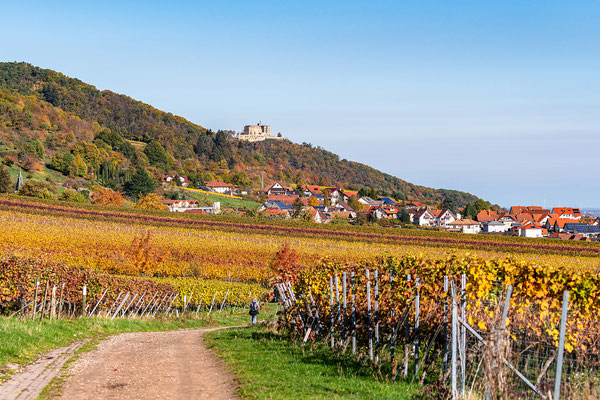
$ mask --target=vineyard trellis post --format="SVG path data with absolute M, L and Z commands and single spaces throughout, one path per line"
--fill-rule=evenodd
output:
M 410 334 L 410 312 L 409 312 L 405 321 L 405 325 L 404 358 L 404 362 L 403 373 L 404 377 L 408 377 L 408 362 L 410 355 L 410 348 L 409 344 Z M 411 281 L 411 274 L 407 274 L 406 279 L 407 289 Z
M 329 280 L 330 296 L 330 346 L 332 350 L 334 347 L 335 342 L 334 335 L 334 309 L 333 288 L 333 278 L 331 275 Z
M 106 288 L 98 301 L 88 315 L 88 317 L 93 317 L 94 314 L 99 305 L 102 301 L 108 290 L 108 287 L 107 290 Z
M 107 310 L 106 317 L 107 317 L 111 314 L 113 309 L 115 305 L 118 301 L 120 298 L 122 294 L 122 292 L 121 290 L 118 294 L 117 298 L 116 298 L 108 311 Z
M 378 313 L 379 309 L 379 281 L 378 270 L 374 270 L 374 281 L 375 285 L 374 292 L 374 308 L 375 330 L 375 363 L 377 364 L 379 361 L 379 357 L 378 353 L 379 349 L 379 317 Z
M 84 283 L 82 291 L 82 308 L 81 317 L 84 317 L 87 304 L 87 287 Z
M 372 315 L 371 292 L 371 288 L 370 273 L 369 269 L 366 269 L 366 277 L 367 281 L 366 283 L 367 305 L 368 332 L 368 344 L 369 360 L 373 361 L 373 326 Z
M 217 291 L 215 291 L 213 298 L 211 302 L 210 308 L 208 313 L 207 316 L 207 317 L 211 315 L 210 314 L 213 308 L 214 303 L 217 293 Z
M 452 335 L 451 344 L 451 387 L 452 399 L 456 400 L 458 395 L 457 388 L 457 350 L 458 334 L 457 330 L 458 326 L 458 313 L 454 283 L 452 280 L 450 284 L 452 300 L 452 308 L 451 337 Z
M 415 337 L 414 342 L 414 346 L 415 378 L 418 374 L 419 364 L 420 342 L 420 334 L 419 330 L 420 316 L 420 278 L 415 278 L 415 320 L 414 331 Z
M 56 298 L 57 286 L 55 285 L 53 285 L 51 300 L 51 304 L 50 319 L 55 319 L 56 317 Z
M 63 281 L 61 285 L 60 298 L 58 308 L 58 313 L 57 313 L 59 318 L 62 316 L 64 300 L 64 291 L 66 283 L 66 282 Z
M 223 301 L 219 310 L 219 313 L 221 313 L 223 309 L 229 293 L 230 289 L 228 289 L 225 296 Z
M 347 344 L 347 289 L 347 273 L 344 271 L 342 275 L 343 298 L 343 314 L 342 327 L 343 325 L 342 334 L 342 340 L 345 344 L 344 349 L 345 351 Z
M 355 273 L 351 271 L 351 317 L 352 331 L 351 336 L 352 334 L 352 354 L 355 355 L 356 353 L 356 316 L 355 293 L 355 288 L 354 284 L 355 278 Z
M 32 309 L 32 319 L 34 319 L 36 318 L 37 310 L 37 305 L 39 288 L 40 282 L 38 278 L 36 281 L 35 288 L 35 290 L 34 301 Z
M 444 377 L 448 369 L 448 309 L 448 277 L 446 274 L 444 277 L 443 289 L 444 291 L 444 303 L 443 307 L 444 307 L 443 311 L 444 317 L 443 316 L 444 330 L 444 337 L 443 360 L 443 372 Z
M 120 304 L 112 316 L 111 319 L 112 320 L 116 317 L 129 297 L 130 296 L 130 292 L 127 292 L 125 296 Z
M 390 268 L 390 318 L 392 327 L 390 339 L 390 361 L 392 365 L 393 371 L 394 376 L 395 374 L 395 368 L 396 370 L 395 361 L 395 353 L 396 331 L 396 327 L 395 318 L 393 297 L 394 293 L 394 270 Z
M 340 341 L 342 337 L 341 332 L 342 327 L 341 326 L 341 308 L 340 297 L 339 282 L 339 278 L 337 274 L 335 274 L 335 280 L 336 302 L 336 317 L 338 328 L 338 338 Z
M 568 313 L 569 295 L 569 291 L 564 291 L 563 296 L 560 330 L 559 335 L 559 343 L 557 361 L 555 378 L 554 393 L 554 400 L 560 400 L 560 390 L 562 373 L 562 369 L 564 350 L 565 342 L 566 326 Z
M 466 332 L 466 328 L 461 324 L 459 324 L 460 334 L 461 334 L 460 343 L 460 348 L 459 350 L 461 362 L 461 374 L 460 387 L 459 392 L 463 397 L 465 393 L 466 379 Z M 462 273 L 461 276 L 461 297 L 460 301 L 461 317 L 462 321 L 466 321 L 466 274 Z

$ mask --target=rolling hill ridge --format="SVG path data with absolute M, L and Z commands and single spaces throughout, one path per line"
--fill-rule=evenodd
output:
M 354 188 L 373 188 L 381 194 L 391 195 L 404 200 L 417 200 L 425 203 L 436 204 L 449 197 L 459 206 L 474 202 L 478 198 L 468 193 L 446 189 L 434 189 L 413 184 L 360 163 L 346 160 L 327 150 L 306 143 L 297 144 L 287 140 L 249 143 L 236 140 L 223 131 L 212 132 L 181 117 L 160 110 L 124 95 L 105 90 L 101 91 L 90 85 L 52 70 L 39 68 L 23 62 L 0 63 L 0 156 L 11 154 L 16 157 L 28 154 L 47 162 L 57 152 L 72 152 L 77 143 L 96 143 L 98 149 L 104 148 L 103 158 L 119 159 L 120 167 L 124 170 L 141 165 L 159 172 L 185 174 L 197 181 L 219 178 L 227 181 L 236 180 L 243 186 L 258 187 L 262 173 L 267 181 L 281 181 L 288 184 L 316 184 Z M 137 150 L 117 143 L 116 137 L 152 144 L 159 148 L 159 160 L 144 160 Z M 101 160 L 88 160 L 88 170 L 98 170 Z M 36 141 L 44 148 L 31 152 L 32 140 Z M 113 139 L 98 142 L 98 135 L 112 135 Z

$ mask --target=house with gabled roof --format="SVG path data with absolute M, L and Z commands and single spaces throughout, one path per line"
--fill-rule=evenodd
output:
M 515 215 L 521 213 L 538 213 L 545 212 L 550 213 L 550 210 L 544 209 L 542 207 L 538 206 L 512 206 L 509 211 L 510 214 Z
M 415 225 L 424 226 L 434 226 L 436 218 L 427 208 L 421 208 L 415 212 L 412 216 L 412 221 Z
M 449 223 L 451 223 L 457 220 L 457 216 L 448 209 L 443 209 L 438 212 L 436 216 L 436 220 L 435 224 L 443 228 L 447 227 Z
M 214 192 L 224 194 L 233 195 L 234 186 L 232 185 L 219 180 L 214 180 L 209 182 L 208 182 L 203 186 L 205 186 L 210 190 Z
M 368 208 L 369 207 L 379 207 L 383 205 L 383 202 L 379 200 L 375 200 L 369 197 L 364 196 L 366 197 L 361 197 L 358 201 L 363 204 Z
M 426 208 L 426 206 L 424 204 L 417 201 L 414 201 L 407 203 L 405 207 L 407 210 L 412 209 L 417 209 Z
M 481 223 L 493 221 L 497 219 L 499 215 L 495 212 L 491 210 L 482 210 L 476 215 L 475 220 Z
M 510 228 L 510 226 L 506 226 L 503 222 L 502 222 L 494 220 L 485 222 L 482 223 L 483 227 L 483 232 L 488 233 L 502 233 L 507 232 Z
M 266 189 L 265 188 L 265 193 L 268 195 L 294 195 L 296 194 L 292 187 L 285 186 L 283 185 L 278 182 L 275 182 Z
M 461 232 L 467 234 L 477 234 L 481 232 L 481 224 L 478 222 L 471 219 L 460 219 L 448 224 L 448 229 L 451 230 Z
M 581 211 L 577 208 L 565 207 L 556 207 L 552 209 L 552 214 L 553 214 L 557 217 L 555 218 L 572 219 L 577 220 L 581 219 L 582 215 Z

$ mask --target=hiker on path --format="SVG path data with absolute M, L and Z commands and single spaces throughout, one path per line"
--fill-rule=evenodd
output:
M 257 315 L 259 314 L 259 310 L 260 306 L 259 303 L 256 298 L 253 298 L 251 303 L 250 304 L 249 309 L 249 313 L 252 317 L 252 325 L 255 325 L 257 320 Z

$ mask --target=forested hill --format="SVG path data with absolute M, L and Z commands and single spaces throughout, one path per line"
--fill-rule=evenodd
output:
M 224 132 L 212 132 L 179 116 L 164 112 L 127 96 L 108 91 L 100 91 L 93 86 L 55 71 L 36 67 L 26 63 L 0 63 L 0 139 L 4 139 L 4 145 L 22 152 L 32 138 L 41 140 L 47 149 L 44 155 L 48 159 L 56 150 L 73 152 L 66 141 L 59 149 L 50 141 L 73 132 L 77 140 L 91 142 L 102 133 L 106 139 L 107 131 L 130 140 L 161 145 L 165 152 L 164 159 L 149 160 L 150 166 L 159 170 L 195 176 L 200 180 L 218 178 L 230 181 L 235 174 L 239 182 L 257 183 L 259 175 L 264 172 L 266 180 L 280 180 L 288 184 L 306 183 L 357 188 L 368 187 L 405 200 L 416 200 L 433 204 L 450 197 L 458 206 L 477 200 L 475 196 L 460 191 L 433 189 L 412 184 L 363 164 L 340 159 L 336 154 L 308 144 L 296 144 L 287 140 L 262 142 L 254 144 L 233 140 Z M 107 151 L 121 152 L 124 156 L 123 168 L 128 168 L 139 161 L 129 148 L 126 152 L 112 145 Z

